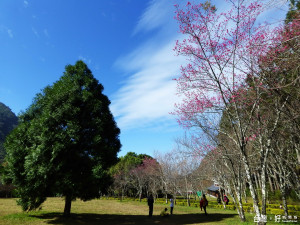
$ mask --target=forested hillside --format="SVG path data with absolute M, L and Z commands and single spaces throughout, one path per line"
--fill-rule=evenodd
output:
M 3 146 L 5 139 L 5 138 L 13 128 L 17 125 L 18 121 L 18 120 L 17 116 L 13 113 L 9 107 L 4 104 L 0 102 L 0 162 L 2 162 L 4 158 L 6 153 L 4 148 Z

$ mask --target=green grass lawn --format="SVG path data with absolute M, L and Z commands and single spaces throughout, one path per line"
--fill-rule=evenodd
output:
M 61 198 L 48 198 L 46 202 L 42 205 L 42 209 L 38 211 L 28 213 L 22 212 L 20 206 L 16 206 L 16 199 L 0 199 L 0 225 L 23 224 L 33 225 L 42 224 L 55 224 L 78 225 L 86 224 L 91 225 L 97 224 L 100 225 L 111 225 L 115 224 L 120 225 L 148 225 L 152 224 L 179 225 L 188 224 L 192 225 L 203 224 L 229 224 L 254 224 L 253 215 L 251 214 L 246 214 L 248 222 L 244 223 L 241 223 L 237 214 L 236 211 L 228 210 L 220 210 L 209 208 L 207 217 L 199 208 L 180 206 L 175 206 L 174 211 L 174 215 L 164 218 L 159 216 L 160 211 L 168 205 L 156 204 L 154 206 L 154 214 L 152 218 L 148 218 L 148 205 L 144 202 L 125 201 L 121 202 L 117 200 L 94 200 L 85 202 L 77 200 L 72 203 L 71 216 L 70 218 L 64 218 L 62 214 L 64 207 L 64 200 Z M 270 224 L 281 224 L 279 223 L 271 222 Z M 285 224 L 289 223 L 281 223 Z

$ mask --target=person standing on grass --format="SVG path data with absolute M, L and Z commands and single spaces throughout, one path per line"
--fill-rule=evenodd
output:
M 174 201 L 173 197 L 171 197 L 170 200 L 170 215 L 173 215 Z
M 221 204 L 221 201 L 220 194 L 217 194 L 217 203 L 220 204 Z
M 200 207 L 202 212 L 202 207 L 204 209 L 205 215 L 207 215 L 206 208 L 208 204 L 208 199 L 207 201 L 206 197 L 204 193 L 200 201 Z
M 151 193 L 147 200 L 149 208 L 149 217 L 152 217 L 153 213 L 153 208 L 154 200 L 152 195 Z

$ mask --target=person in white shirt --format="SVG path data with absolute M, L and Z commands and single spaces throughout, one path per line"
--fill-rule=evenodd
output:
M 171 196 L 170 201 L 170 213 L 172 216 L 173 212 L 174 204 L 174 200 Z

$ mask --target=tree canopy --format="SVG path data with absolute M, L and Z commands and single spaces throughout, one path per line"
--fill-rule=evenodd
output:
M 16 186 L 20 198 L 18 202 L 24 210 L 33 210 L 39 207 L 51 193 L 65 196 L 65 205 L 64 214 L 69 216 L 71 208 L 71 201 L 77 198 L 84 200 L 89 200 L 98 196 L 109 185 L 110 177 L 107 170 L 117 162 L 117 154 L 120 149 L 119 130 L 109 109 L 110 100 L 102 93 L 103 87 L 93 76 L 91 72 L 83 61 L 79 61 L 74 65 L 68 65 L 60 79 L 52 85 L 45 88 L 36 95 L 32 104 L 25 112 L 20 115 L 20 124 L 8 137 L 5 144 L 7 155 L 6 181 L 10 181 Z
M 146 154 L 137 154 L 133 152 L 128 152 L 125 156 L 121 156 L 118 161 L 118 163 L 114 165 L 111 169 L 111 173 L 115 175 L 115 174 L 124 173 L 128 173 L 134 168 L 142 164 L 144 159 L 147 158 L 152 158 L 152 157 Z
M 300 1 L 298 0 L 290 0 L 289 11 L 287 12 L 286 19 L 286 23 L 290 23 L 288 22 L 294 21 L 292 20 L 298 17 L 296 16 L 299 16 L 300 5 Z

